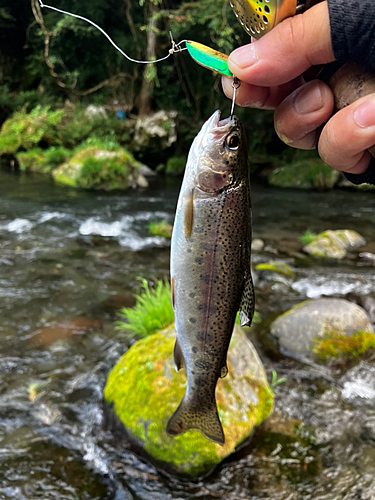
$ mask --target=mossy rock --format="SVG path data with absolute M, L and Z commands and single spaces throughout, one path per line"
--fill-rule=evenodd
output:
M 173 226 L 165 221 L 160 221 L 162 222 L 154 222 L 150 223 L 148 227 L 150 234 L 157 236 L 163 237 L 169 240 L 170 240 L 172 236 Z
M 136 343 L 119 361 L 109 375 L 104 393 L 105 402 L 113 405 L 113 410 L 123 425 L 124 433 L 139 447 L 143 449 L 151 460 L 169 472 L 193 477 L 207 474 L 251 435 L 253 429 L 269 416 L 273 408 L 273 394 L 267 381 L 264 368 L 253 346 L 239 327 L 235 327 L 228 354 L 228 376 L 218 381 L 216 396 L 220 418 L 223 426 L 226 441 L 223 447 L 206 439 L 198 431 L 190 431 L 174 438 L 168 436 L 165 431 L 168 420 L 176 409 L 182 399 L 186 389 L 187 381 L 185 369 L 176 373 L 173 367 L 173 351 L 176 335 L 173 325 L 166 329 Z
M 257 265 L 255 269 L 258 271 L 269 271 L 277 273 L 283 275 L 287 277 L 291 277 L 295 276 L 293 271 L 289 265 L 283 262 L 277 261 L 270 261 L 272 262 L 262 263 Z
M 313 360 L 344 356 L 355 357 L 365 352 L 370 348 L 374 346 L 375 338 L 373 327 L 365 310 L 356 304 L 343 299 L 333 298 L 323 298 L 305 301 L 278 317 L 271 325 L 270 330 L 271 335 L 281 352 L 295 358 L 302 360 Z
M 16 113 L 3 123 L 0 133 L 0 156 L 4 154 L 14 154 L 20 149 L 28 150 L 34 148 L 42 141 L 52 144 L 56 141 L 57 131 L 56 127 L 61 121 L 64 115 L 64 110 L 52 111 L 47 107 L 38 106 L 29 113 L 22 111 Z
M 310 159 L 306 160 L 303 160 L 287 165 L 278 168 L 272 172 L 268 179 L 271 185 L 281 187 L 305 189 L 316 189 L 320 190 L 329 189 L 335 186 L 340 176 L 340 172 L 331 168 L 321 161 L 317 159 Z
M 21 171 L 44 173 L 48 173 L 62 164 L 69 158 L 72 156 L 72 152 L 62 147 L 52 147 L 46 150 L 43 150 L 39 148 L 34 148 L 28 151 L 19 153 L 16 156 L 20 166 Z
M 346 257 L 348 251 L 365 245 L 366 241 L 360 234 L 353 230 L 335 230 L 337 231 L 328 230 L 321 233 L 314 238 L 313 241 L 304 247 L 303 251 L 309 254 L 317 257 L 337 259 L 342 259 Z
M 68 161 L 52 172 L 57 183 L 79 188 L 111 190 L 116 189 L 120 189 L 124 190 L 131 186 L 139 186 L 146 187 L 148 184 L 147 180 L 139 173 L 139 164 L 129 152 L 124 149 L 119 149 L 115 151 L 107 151 L 93 147 L 89 147 L 78 152 Z

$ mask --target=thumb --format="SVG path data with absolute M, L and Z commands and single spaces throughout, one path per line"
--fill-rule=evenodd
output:
M 330 29 L 328 6 L 326 0 L 308 10 L 303 14 L 285 20 L 260 39 L 250 44 L 237 49 L 229 55 L 228 65 L 233 74 L 241 80 L 254 85 L 270 87 L 283 84 L 299 76 L 311 66 L 319 64 L 324 64 L 334 61 Z

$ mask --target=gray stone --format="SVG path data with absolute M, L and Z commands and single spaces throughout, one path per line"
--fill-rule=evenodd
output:
M 152 115 L 138 119 L 136 123 L 134 141 L 136 151 L 147 149 L 156 150 L 160 151 L 168 148 L 177 141 L 177 133 L 175 120 L 177 115 L 177 111 L 166 111 L 160 110 Z
M 106 119 L 108 119 L 108 116 L 106 110 L 104 106 L 97 106 L 91 105 L 86 108 L 85 112 L 85 116 L 91 119 L 94 118 L 98 117 Z
M 299 359 L 314 359 L 315 357 L 312 351 L 314 344 L 314 340 L 328 336 L 333 333 L 348 336 L 359 331 L 362 331 L 374 333 L 372 325 L 366 312 L 359 306 L 343 299 L 333 298 L 323 298 L 315 300 L 308 300 L 296 306 L 287 312 L 278 317 L 271 325 L 271 334 L 276 341 L 281 351 Z
M 265 244 L 263 240 L 259 239 L 253 239 L 251 245 L 251 251 L 254 252 L 261 252 L 263 249 Z

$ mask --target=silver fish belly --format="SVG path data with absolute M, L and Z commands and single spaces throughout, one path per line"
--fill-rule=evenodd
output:
M 175 314 L 177 337 L 174 353 L 175 369 L 186 368 L 188 380 L 185 396 L 167 424 L 167 434 L 174 436 L 193 429 L 201 432 L 207 438 L 223 446 L 225 440 L 216 405 L 215 390 L 218 378 L 227 375 L 226 357 L 237 313 L 241 309 L 241 324 L 251 324 L 254 308 L 254 295 L 250 269 L 251 221 L 250 188 L 245 137 L 239 120 L 235 117 L 219 122 L 220 115 L 217 111 L 205 124 L 192 144 L 178 202 L 171 244 L 171 267 L 172 301 Z

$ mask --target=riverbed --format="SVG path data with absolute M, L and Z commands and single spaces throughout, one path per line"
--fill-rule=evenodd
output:
M 62 499 L 164 500 L 175 499 L 369 500 L 375 498 L 375 365 L 371 359 L 345 372 L 335 373 L 285 357 L 272 356 L 254 339 L 270 379 L 273 370 L 288 381 L 278 386 L 274 417 L 257 431 L 249 444 L 222 464 L 210 477 L 192 483 L 165 475 L 116 439 L 104 426 L 102 396 L 107 374 L 131 343 L 126 334 L 115 331 L 113 324 L 119 307 L 133 304 L 141 276 L 149 281 L 169 276 L 169 242 L 148 233 L 147 225 L 154 220 L 166 220 L 172 224 L 181 179 L 161 176 L 150 180 L 150 187 L 119 193 L 89 192 L 56 186 L 48 176 L 29 175 L 0 171 L 0 499 Z M 362 260 L 355 253 L 340 263 L 321 263 L 302 255 L 298 238 L 307 230 L 318 232 L 327 229 L 355 229 L 370 243 L 375 242 L 375 193 L 338 190 L 323 193 L 274 189 L 255 182 L 252 187 L 254 237 L 265 240 L 265 251 L 253 256 L 254 263 L 277 259 L 289 263 L 296 274 L 293 279 L 271 275 L 260 275 L 258 283 L 258 309 L 263 319 L 273 316 L 308 298 L 375 296 L 375 268 L 371 262 Z

